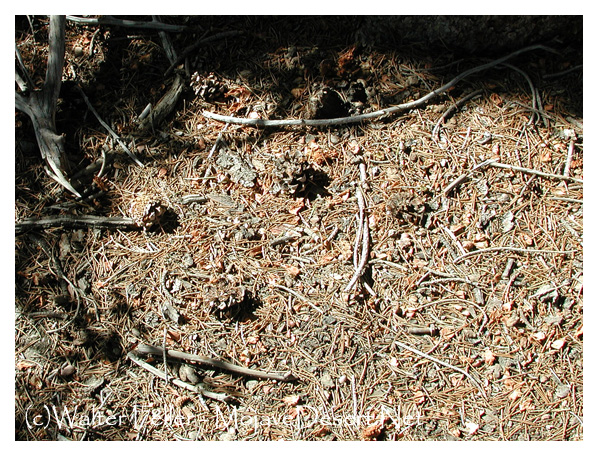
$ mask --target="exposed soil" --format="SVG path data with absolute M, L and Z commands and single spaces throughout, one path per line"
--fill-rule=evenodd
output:
M 204 110 L 231 116 L 268 119 L 349 117 L 418 99 L 465 71 L 516 49 L 452 48 L 450 43 L 381 42 L 363 18 L 162 17 L 163 22 L 193 26 L 194 32 L 168 33 L 178 55 L 202 38 L 233 31 L 190 52 L 184 65 L 165 76 L 170 64 L 157 31 L 67 23 L 67 54 L 57 125 L 65 135 L 74 173 L 107 155 L 114 161 L 83 184 L 89 197 L 78 202 L 45 174 L 28 118 L 16 113 L 16 219 L 62 215 L 128 216 L 144 221 L 137 230 L 52 228 L 15 237 L 15 439 L 25 440 L 581 440 L 583 415 L 583 184 L 582 45 L 578 40 L 545 42 L 560 54 L 539 50 L 522 54 L 503 66 L 472 75 L 422 107 L 360 124 L 317 128 L 300 127 L 262 128 L 224 124 L 202 116 Z M 127 354 L 143 343 L 221 360 L 268 373 L 290 373 L 298 379 L 288 382 L 244 376 L 209 366 L 168 360 L 168 381 L 135 364 Z M 37 84 L 45 74 L 47 18 L 16 18 L 16 42 Z M 186 88 L 173 113 L 160 124 L 143 131 L 137 119 L 148 103 L 157 104 L 178 75 L 185 78 Z M 111 138 L 84 104 L 77 83 L 98 112 L 145 166 L 137 166 Z M 223 396 L 214 399 L 172 384 L 173 378 Z M 138 357 L 164 372 L 163 356 Z

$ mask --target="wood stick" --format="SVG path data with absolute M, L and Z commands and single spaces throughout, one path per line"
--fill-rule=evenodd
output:
M 229 402 L 235 399 L 233 396 L 221 393 L 215 393 L 187 383 L 177 378 L 169 378 L 169 381 L 175 385 L 199 394 L 205 397 L 224 402 Z M 128 352 L 127 357 L 133 362 L 161 379 L 165 379 L 165 373 L 161 370 L 140 359 L 134 352 Z
M 297 378 L 290 372 L 284 374 L 272 373 L 251 369 L 220 360 L 173 350 L 166 350 L 166 356 L 176 360 L 191 362 L 195 362 L 201 364 L 210 366 L 219 369 L 228 371 L 245 376 L 266 379 L 271 379 L 283 382 L 288 382 L 295 381 Z M 163 348 L 145 344 L 140 344 L 135 348 L 135 352 L 146 355 L 162 356 L 163 352 Z
M 111 127 L 107 124 L 103 120 L 90 102 L 88 98 L 82 89 L 77 84 L 75 86 L 81 94 L 86 104 L 92 113 L 100 123 L 115 140 L 124 150 L 131 159 L 140 167 L 144 167 L 143 163 L 140 162 L 138 158 L 134 155 Z
M 164 76 L 168 76 L 176 67 L 182 63 L 188 55 L 197 49 L 204 44 L 214 41 L 220 40 L 225 38 L 242 34 L 244 32 L 236 31 L 225 31 L 211 36 L 200 39 L 200 40 L 184 49 L 179 55 L 176 60 L 172 63 L 166 71 Z
M 441 124 L 445 122 L 445 120 L 449 115 L 453 111 L 460 107 L 462 105 L 469 100 L 481 94 L 483 89 L 479 89 L 472 92 L 451 105 L 442 115 L 438 120 L 433 129 L 432 134 L 432 139 L 439 140 L 439 132 Z
M 40 230 L 55 227 L 78 228 L 90 228 L 122 229 L 135 230 L 139 228 L 132 218 L 122 217 L 106 217 L 87 215 L 76 216 L 64 215 L 37 219 L 32 218 L 27 219 L 15 224 L 15 231 L 17 234 L 32 230 Z
M 420 356 L 446 367 L 454 370 L 466 376 L 485 398 L 487 397 L 486 393 L 479 384 L 469 373 L 462 369 L 458 367 L 452 365 L 446 362 L 444 362 L 436 358 L 404 344 L 398 341 L 395 341 L 395 344 Z
M 500 251 L 505 251 L 514 252 L 522 254 L 532 254 L 536 253 L 543 254 L 571 254 L 577 252 L 574 250 L 563 251 L 561 250 L 551 250 L 529 249 L 507 246 L 501 246 L 497 247 L 492 247 L 469 252 L 454 259 L 454 264 L 460 263 L 463 260 L 469 257 L 486 253 Z
M 536 175 L 547 178 L 554 179 L 567 180 L 583 184 L 583 180 L 578 178 L 574 178 L 569 176 L 564 175 L 560 175 L 549 173 L 544 172 L 533 169 L 526 168 L 513 165 L 505 164 L 499 162 L 491 161 L 486 165 L 492 167 L 508 169 L 521 172 L 523 173 Z
M 111 16 L 101 16 L 97 18 L 85 18 L 74 16 L 66 16 L 67 19 L 72 22 L 90 25 L 106 25 L 146 29 L 167 31 L 176 32 L 183 32 L 189 30 L 189 27 L 177 25 L 167 24 L 155 21 L 148 22 L 118 19 Z
M 414 101 L 390 107 L 370 113 L 347 117 L 328 119 L 302 119 L 272 120 L 239 118 L 230 116 L 226 116 L 206 111 L 202 113 L 204 117 L 224 122 L 259 127 L 305 126 L 324 126 L 348 124 L 361 122 L 421 106 L 426 102 L 454 86 L 463 79 L 471 75 L 497 66 L 510 59 L 523 53 L 535 50 L 545 50 L 551 52 L 555 51 L 543 45 L 534 45 L 523 48 L 508 55 L 485 64 L 470 69 L 460 74 L 441 87 Z

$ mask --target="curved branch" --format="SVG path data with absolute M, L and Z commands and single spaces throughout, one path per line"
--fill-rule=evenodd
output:
M 533 45 L 521 49 L 503 57 L 490 62 L 470 69 L 460 74 L 444 85 L 439 88 L 416 100 L 387 108 L 370 113 L 347 117 L 328 119 L 300 119 L 278 120 L 248 119 L 221 115 L 206 111 L 202 113 L 204 117 L 224 122 L 259 127 L 302 126 L 325 126 L 357 123 L 421 106 L 434 97 L 441 94 L 455 85 L 463 79 L 471 75 L 494 67 L 523 53 L 535 50 L 544 50 L 550 52 L 557 52 L 552 49 L 542 45 Z

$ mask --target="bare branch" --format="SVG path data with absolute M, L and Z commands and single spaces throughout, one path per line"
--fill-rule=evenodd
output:
M 111 16 L 101 16 L 97 18 L 85 18 L 74 16 L 67 16 L 66 18 L 70 21 L 82 24 L 93 25 L 107 25 L 146 29 L 158 30 L 176 32 L 182 32 L 190 29 L 186 26 L 183 26 L 167 24 L 155 21 L 148 22 L 117 19 Z
M 508 60 L 517 56 L 523 53 L 535 50 L 543 50 L 551 52 L 555 51 L 543 45 L 534 45 L 523 48 L 508 55 L 485 64 L 470 69 L 460 74 L 444 85 L 439 88 L 416 100 L 387 108 L 370 113 L 347 117 L 328 119 L 303 119 L 271 120 L 240 118 L 230 116 L 226 116 L 206 111 L 202 113 L 204 117 L 228 123 L 254 126 L 259 127 L 305 126 L 322 126 L 339 125 L 363 122 L 368 120 L 418 107 L 457 84 L 458 82 L 471 75 L 497 66 Z

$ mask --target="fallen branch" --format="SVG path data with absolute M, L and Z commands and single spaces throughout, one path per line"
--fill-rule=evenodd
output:
M 97 228 L 135 230 L 140 228 L 132 218 L 122 217 L 107 217 L 87 215 L 76 216 L 66 215 L 57 216 L 37 219 L 33 218 L 27 219 L 15 224 L 15 232 L 18 234 L 28 231 L 35 230 L 40 230 L 55 227 L 61 227 L 78 229 L 79 228 Z
M 234 397 L 223 393 L 217 393 L 205 390 L 200 387 L 189 384 L 177 378 L 173 377 L 167 379 L 175 385 L 199 394 L 205 397 L 224 402 L 229 402 L 234 400 Z M 133 362 L 161 379 L 165 379 L 167 375 L 161 370 L 140 359 L 134 352 L 128 352 L 127 357 Z
M 359 232 L 361 235 L 361 243 L 362 247 L 361 252 L 360 261 L 356 268 L 354 273 L 348 284 L 344 290 L 344 292 L 349 292 L 363 275 L 367 265 L 370 253 L 370 236 L 368 219 L 361 210 L 363 220 L 360 221 L 361 225 Z M 361 189 L 358 189 L 357 193 L 358 197 L 358 201 L 361 206 L 364 206 L 364 198 Z
M 485 398 L 487 397 L 486 393 L 479 384 L 469 373 L 462 369 L 454 366 L 446 362 L 444 362 L 434 357 L 420 351 L 404 344 L 398 341 L 395 341 L 395 344 L 422 357 L 441 365 L 456 371 L 466 376 Z
M 184 32 L 190 29 L 186 26 L 167 24 L 156 21 L 149 21 L 151 22 L 127 20 L 114 18 L 113 16 L 101 16 L 97 18 L 85 18 L 74 16 L 66 16 L 67 19 L 72 22 L 89 25 L 105 25 L 126 27 L 131 28 L 135 28 L 156 30 L 176 32 Z
M 354 249 L 354 261 L 355 271 L 350 281 L 344 290 L 346 293 L 350 291 L 365 272 L 370 255 L 370 239 L 369 222 L 366 213 L 366 204 L 364 196 L 364 192 L 367 187 L 366 165 L 362 160 L 359 164 L 360 178 L 360 185 L 357 190 L 357 197 L 359 209 L 358 222 L 358 229 Z M 376 295 L 368 284 L 364 283 L 365 287 L 371 295 Z M 361 243 L 362 248 L 358 263 L 358 247 Z
M 188 362 L 194 362 L 215 368 L 246 376 L 264 379 L 270 379 L 283 382 L 288 382 L 295 381 L 297 378 L 290 372 L 283 374 L 272 373 L 251 369 L 220 360 L 173 350 L 166 350 L 166 356 L 172 359 Z M 141 354 L 148 355 L 163 356 L 163 348 L 145 344 L 140 344 L 135 348 L 135 352 Z
M 150 109 L 149 115 L 143 118 L 140 124 L 140 129 L 143 130 L 158 126 L 174 109 L 185 87 L 185 83 L 183 77 L 177 74 L 170 88 L 154 107 Z
M 486 253 L 493 252 L 502 251 L 515 252 L 521 254 L 571 254 L 577 252 L 574 250 L 550 250 L 530 249 L 506 246 L 500 246 L 498 247 L 492 247 L 469 252 L 454 259 L 454 264 L 460 263 L 463 260 L 469 257 Z
M 534 45 L 523 48 L 508 55 L 485 64 L 470 69 L 460 74 L 441 87 L 414 101 L 394 106 L 373 112 L 354 116 L 329 119 L 303 119 L 271 120 L 240 118 L 221 115 L 207 111 L 202 112 L 204 117 L 228 123 L 246 125 L 257 127 L 307 126 L 321 126 L 340 125 L 361 122 L 374 119 L 379 117 L 422 106 L 426 102 L 456 85 L 458 82 L 471 75 L 497 66 L 523 53 L 535 50 L 545 50 L 551 52 L 555 51 L 543 45 Z
M 571 177 L 566 175 L 560 175 L 549 173 L 543 172 L 538 170 L 521 167 L 513 165 L 505 164 L 498 162 L 494 161 L 490 161 L 485 165 L 490 167 L 509 169 L 514 171 L 518 171 L 523 173 L 530 174 L 552 179 L 567 180 L 583 184 L 583 180 L 578 178 Z
M 242 32 L 238 31 L 226 31 L 201 39 L 192 45 L 189 46 L 182 51 L 174 62 L 173 61 L 163 76 L 168 76 L 176 67 L 182 63 L 188 55 L 203 45 L 212 41 L 221 40 L 225 38 L 242 34 Z
M 74 86 L 79 90 L 86 104 L 95 117 L 113 138 L 124 150 L 131 159 L 140 167 L 144 167 L 143 163 L 141 163 L 137 157 L 132 153 L 126 145 L 114 131 L 99 115 L 95 109 L 82 89 L 78 85 Z

